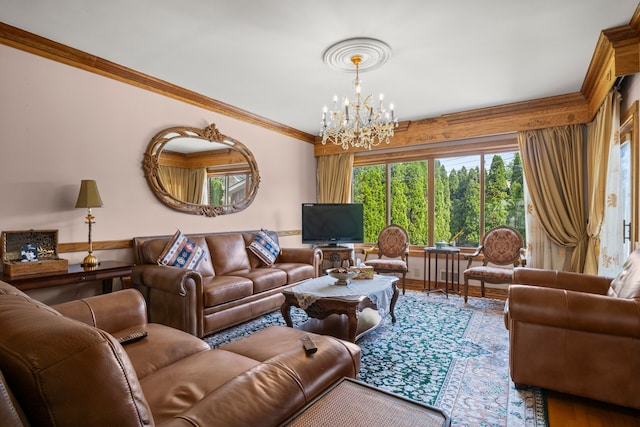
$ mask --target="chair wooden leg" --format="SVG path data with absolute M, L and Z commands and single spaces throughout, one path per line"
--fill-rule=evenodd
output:
M 402 278 L 402 294 L 405 295 L 406 279 L 406 273 L 403 273 Z
M 469 285 L 468 283 L 468 279 L 465 274 L 464 281 L 464 289 L 463 293 L 464 297 L 464 303 L 467 303 L 468 297 L 468 289 Z
M 483 299 L 485 296 L 485 288 L 484 281 L 481 281 L 481 295 Z

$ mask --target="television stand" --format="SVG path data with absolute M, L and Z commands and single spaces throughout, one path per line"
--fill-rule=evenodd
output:
M 328 262 L 332 265 L 328 268 L 332 268 L 343 267 L 345 260 L 347 263 L 347 267 L 353 266 L 353 249 L 349 247 L 336 245 L 330 245 L 326 246 L 319 246 L 323 254 L 323 263 Z M 324 264 L 323 267 L 324 270 Z

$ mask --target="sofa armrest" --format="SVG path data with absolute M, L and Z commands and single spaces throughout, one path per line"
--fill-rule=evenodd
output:
M 602 295 L 606 295 L 613 278 L 609 277 L 561 271 L 520 267 L 513 269 L 513 284 L 519 284 L 569 290 L 579 292 L 583 292 Z
M 143 265 L 138 265 L 133 267 L 131 279 L 134 285 L 141 285 L 166 292 L 183 296 L 187 294 L 194 285 L 202 291 L 202 277 L 198 271 L 177 267 L 148 264 Z
M 289 263 L 298 263 L 309 264 L 314 267 L 315 277 L 319 276 L 323 258 L 322 250 L 318 248 L 282 248 L 276 262 Z
M 640 301 L 616 298 L 588 293 L 541 287 L 522 285 L 511 285 L 508 292 L 508 315 L 509 330 L 514 322 L 520 322 L 601 334 L 640 338 L 640 330 L 638 326 L 640 319 Z
M 146 303 L 140 292 L 134 289 L 126 289 L 120 291 L 67 302 L 52 306 L 56 311 L 65 316 L 82 322 L 105 331 L 111 333 L 134 327 L 144 328 L 147 322 Z
M 177 267 L 146 264 L 133 267 L 131 279 L 133 286 L 144 293 L 148 306 L 148 320 L 155 323 L 159 323 L 179 329 L 196 336 L 203 337 L 203 320 L 204 302 L 203 279 L 200 273 L 196 271 Z

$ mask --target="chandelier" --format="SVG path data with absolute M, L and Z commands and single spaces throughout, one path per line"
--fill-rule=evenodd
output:
M 383 94 L 380 94 L 378 101 L 372 105 L 371 94 L 363 99 L 361 92 L 361 82 L 359 78 L 359 66 L 363 59 L 362 55 L 354 55 L 349 59 L 355 66 L 356 77 L 354 81 L 355 89 L 355 97 L 352 102 L 348 97 L 343 97 L 342 102 L 338 104 L 338 96 L 333 96 L 333 106 L 331 110 L 324 106 L 323 111 L 320 134 L 323 146 L 328 142 L 337 145 L 341 145 L 344 150 L 348 150 L 350 147 L 370 149 L 384 142 L 389 145 L 390 139 L 394 134 L 394 130 L 398 125 L 398 121 L 395 116 L 393 103 L 386 108 L 383 102 Z

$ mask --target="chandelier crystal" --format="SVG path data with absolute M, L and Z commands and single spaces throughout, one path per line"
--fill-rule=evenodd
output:
M 363 58 L 359 55 L 351 56 L 351 62 L 355 65 L 356 75 L 354 82 L 355 86 L 355 98 L 352 102 L 348 97 L 343 97 L 342 102 L 338 105 L 338 97 L 334 96 L 332 109 L 328 110 L 326 105 L 323 110 L 320 134 L 323 146 L 328 142 L 337 145 L 341 145 L 344 150 L 348 150 L 350 147 L 370 149 L 379 145 L 384 142 L 389 145 L 390 139 L 394 134 L 394 130 L 398 125 L 398 121 L 395 116 L 393 103 L 387 109 L 384 104 L 383 94 L 380 94 L 377 104 L 371 105 L 371 94 L 363 99 L 361 93 L 361 82 L 359 78 L 359 66 Z

